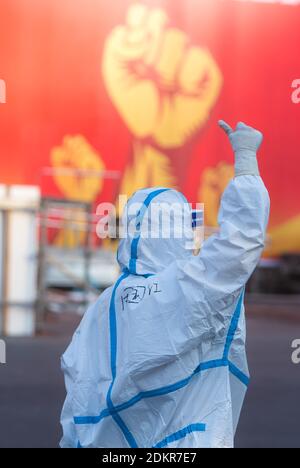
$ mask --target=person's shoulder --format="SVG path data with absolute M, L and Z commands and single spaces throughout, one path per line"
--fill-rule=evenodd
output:
M 107 308 L 107 304 L 109 303 L 112 291 L 112 285 L 101 292 L 99 294 L 98 298 L 94 299 L 96 300 L 91 301 L 86 311 L 83 316 L 80 324 L 78 328 L 79 333 L 86 324 L 97 317 L 103 312 L 108 309 Z
M 108 287 L 101 292 L 96 302 L 97 303 L 101 303 L 106 301 L 110 299 L 112 292 L 114 286 L 112 285 Z
M 112 293 L 113 285 L 112 285 L 103 290 L 99 295 L 95 302 L 91 304 L 90 308 L 93 311 L 97 310 L 97 311 L 101 310 L 100 311 L 105 309 L 105 305 L 106 307 L 110 301 L 110 300 Z

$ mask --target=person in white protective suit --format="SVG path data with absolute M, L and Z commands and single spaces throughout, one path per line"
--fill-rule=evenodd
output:
M 103 293 L 95 304 L 89 308 L 62 359 L 62 367 L 65 374 L 67 395 L 62 414 L 63 437 L 61 447 L 142 448 L 172 448 L 233 447 L 235 433 L 249 378 L 245 349 L 245 324 L 243 300 L 245 285 L 256 266 L 263 250 L 269 213 L 269 197 L 259 173 L 256 153 L 262 142 L 262 134 L 240 122 L 234 131 L 221 120 L 220 125 L 229 136 L 235 155 L 235 177 L 229 184 L 222 198 L 219 216 L 220 231 L 204 242 L 199 255 L 186 248 L 186 238 L 173 236 L 166 238 L 145 238 L 140 234 L 142 221 L 152 222 L 149 212 L 152 203 L 164 206 L 174 203 L 186 204 L 185 197 L 175 190 L 159 188 L 139 190 L 128 202 L 127 213 L 134 203 L 141 207 L 129 221 L 135 223 L 135 232 L 119 242 L 118 259 L 122 272 L 117 282 Z

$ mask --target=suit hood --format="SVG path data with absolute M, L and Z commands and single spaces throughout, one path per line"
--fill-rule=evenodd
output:
M 121 269 L 135 275 L 143 275 L 154 274 L 166 268 L 171 262 L 190 258 L 192 254 L 193 242 L 192 217 L 191 209 L 185 197 L 176 190 L 164 188 L 138 190 L 130 199 L 125 208 L 122 219 L 123 231 L 123 237 L 120 242 L 117 257 Z

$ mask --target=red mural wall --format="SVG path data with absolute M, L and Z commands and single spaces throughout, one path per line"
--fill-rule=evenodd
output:
M 166 185 L 176 187 L 183 191 L 190 201 L 203 201 L 206 206 L 207 224 L 216 225 L 220 197 L 233 172 L 233 158 L 228 142 L 216 124 L 220 117 L 233 124 L 241 120 L 262 130 L 266 138 L 260 153 L 261 172 L 270 193 L 272 205 L 270 232 L 272 241 L 270 253 L 275 254 L 300 250 L 299 124 L 300 112 L 299 94 L 292 86 L 293 81 L 300 78 L 300 6 L 229 0 L 158 0 L 134 2 L 127 0 L 9 0 L 0 0 L 0 78 L 6 82 L 6 104 L 0 104 L 0 184 L 41 184 L 44 193 L 95 202 L 100 200 L 113 201 L 119 192 L 130 194 L 133 190 L 146 185 Z M 84 175 L 67 176 L 58 172 L 52 178 L 41 175 L 44 167 L 121 171 L 119 181 Z

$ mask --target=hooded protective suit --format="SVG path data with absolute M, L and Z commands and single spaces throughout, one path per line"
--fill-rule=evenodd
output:
M 181 204 L 187 202 L 179 192 L 166 189 L 146 189 L 138 192 L 129 200 L 129 205 L 138 203 L 137 219 L 130 218 L 136 225 L 136 232 L 119 243 L 118 260 L 123 273 L 115 285 L 104 292 L 95 305 L 89 308 L 62 359 L 62 366 L 66 376 L 67 396 L 62 414 L 63 436 L 61 447 L 174 447 L 232 447 L 236 428 L 249 377 L 245 351 L 245 329 L 243 293 L 246 282 L 257 264 L 263 248 L 269 211 L 269 196 L 259 175 L 240 175 L 231 181 L 223 196 L 219 215 L 220 231 L 206 241 L 197 258 L 187 249 L 183 238 L 144 238 L 139 234 L 141 225 L 148 216 L 149 208 L 154 201 L 163 207 L 174 202 Z

